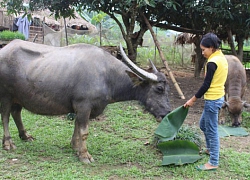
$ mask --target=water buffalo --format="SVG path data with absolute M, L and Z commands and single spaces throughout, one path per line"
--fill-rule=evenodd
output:
M 127 65 L 117 59 L 102 49 L 95 46 L 84 44 L 80 44 L 63 47 L 53 47 L 20 40 L 14 40 L 0 50 L 0 92 L 1 116 L 3 123 L 4 132 L 3 139 L 3 149 L 8 150 L 16 148 L 11 138 L 9 130 L 9 116 L 11 114 L 18 129 L 21 140 L 33 140 L 33 136 L 28 135 L 22 123 L 21 114 L 22 107 L 34 113 L 42 115 L 60 115 L 70 113 L 76 113 L 75 126 L 71 142 L 72 148 L 76 150 L 80 161 L 87 163 L 95 161 L 88 152 L 86 143 L 88 135 L 88 123 L 89 119 L 94 118 L 101 114 L 108 104 L 121 101 L 133 100 L 137 100 L 141 102 L 149 112 L 153 114 L 156 118 L 161 118 L 170 112 L 170 105 L 168 97 L 169 85 L 164 74 L 158 71 L 152 63 L 153 72 L 148 72 L 138 67 L 130 61 L 121 47 L 122 55 Z
M 242 101 L 243 96 L 245 92 L 246 86 L 246 72 L 244 67 L 241 62 L 236 56 L 230 55 L 225 55 L 226 58 L 228 62 L 228 74 L 227 79 L 225 85 L 225 93 L 226 91 L 225 98 L 225 102 L 222 107 L 224 110 L 227 109 L 230 117 L 232 121 L 232 126 L 239 126 L 241 122 L 241 114 L 244 106 L 245 108 L 249 107 L 249 104 L 244 101 Z M 222 117 L 225 118 L 224 114 L 226 113 L 224 111 Z M 222 123 L 226 121 L 222 120 Z

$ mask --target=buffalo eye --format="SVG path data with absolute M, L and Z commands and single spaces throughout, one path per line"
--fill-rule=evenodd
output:
M 157 86 L 157 90 L 159 93 L 163 93 L 164 91 L 164 87 L 162 86 Z

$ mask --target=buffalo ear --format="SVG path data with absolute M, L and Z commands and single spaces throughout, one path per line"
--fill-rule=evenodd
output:
M 244 101 L 243 103 L 243 107 L 247 108 L 250 107 L 250 104 L 249 104 Z
M 130 71 L 125 70 L 127 71 L 126 72 L 131 79 L 134 85 L 135 86 L 136 86 L 140 85 L 143 81 L 143 79 L 141 77 L 134 73 Z

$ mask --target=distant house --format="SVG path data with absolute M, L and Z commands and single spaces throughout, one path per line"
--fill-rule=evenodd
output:
M 64 19 L 55 20 L 55 19 L 49 10 L 45 10 L 41 11 L 37 11 L 32 14 L 32 23 L 30 27 L 30 36 L 29 41 L 33 41 L 39 43 L 41 43 L 54 46 L 64 46 L 65 44 L 65 34 L 67 30 L 68 37 L 73 35 L 76 34 L 82 35 L 83 34 L 88 34 L 97 32 L 97 30 L 95 26 L 81 18 L 79 14 L 75 12 L 76 19 L 75 17 L 75 19 L 71 18 L 71 19 L 67 18 L 65 19 L 66 25 L 66 30 L 65 32 L 65 28 Z
M 0 8 L 0 31 L 7 30 L 8 30 L 12 29 L 14 16 L 8 15 L 5 9 Z
M 65 46 L 65 32 L 67 31 L 68 36 L 71 36 L 75 34 L 81 35 L 84 34 L 96 33 L 97 29 L 95 26 L 81 18 L 79 14 L 75 12 L 76 19 L 70 18 L 65 19 L 67 29 L 65 31 L 65 25 L 63 19 L 55 20 L 55 19 L 49 10 L 45 10 L 41 11 L 37 11 L 32 14 L 31 24 L 29 26 L 28 31 L 28 41 L 55 46 Z M 14 30 L 13 28 L 18 18 L 22 18 L 24 14 L 20 14 L 16 16 L 8 15 L 6 9 L 0 8 L 0 31 L 7 30 Z

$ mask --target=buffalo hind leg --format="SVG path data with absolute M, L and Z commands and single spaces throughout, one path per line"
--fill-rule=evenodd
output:
M 17 127 L 19 134 L 20 139 L 24 140 L 25 141 L 33 141 L 34 139 L 31 135 L 27 134 L 27 133 L 25 129 L 22 121 L 21 114 L 22 106 L 18 104 L 13 104 L 11 108 L 11 114 Z
M 4 132 L 3 136 L 2 145 L 4 150 L 9 150 L 16 149 L 16 147 L 10 135 L 9 128 L 9 120 L 11 109 L 11 99 L 6 96 L 6 97 L 1 99 L 1 117 L 3 125 L 3 134 Z
M 77 121 L 75 120 L 74 132 L 71 140 L 71 144 L 72 148 L 76 151 L 78 151 L 79 147 L 79 130 Z

